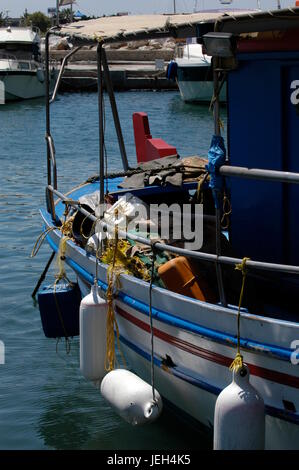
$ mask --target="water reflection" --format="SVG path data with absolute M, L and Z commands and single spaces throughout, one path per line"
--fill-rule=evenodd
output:
M 184 423 L 168 409 L 164 407 L 162 414 L 156 422 L 144 426 L 134 427 L 122 420 L 105 402 L 102 398 L 99 391 L 95 390 L 93 386 L 85 383 L 77 386 L 72 393 L 65 393 L 59 396 L 50 396 L 44 403 L 44 409 L 38 424 L 38 433 L 47 448 L 58 449 L 92 449 L 109 450 L 113 449 L 124 450 L 136 449 L 143 450 L 168 450 L 172 449 L 191 450 L 212 448 L 212 441 L 211 434 L 192 427 Z M 49 396 L 48 392 L 44 395 Z

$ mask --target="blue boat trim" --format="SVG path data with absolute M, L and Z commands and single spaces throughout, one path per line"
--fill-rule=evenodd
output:
M 217 396 L 221 393 L 222 389 L 207 382 L 201 379 L 196 378 L 188 375 L 177 366 L 168 369 L 170 374 L 201 389 L 213 394 Z M 295 424 L 299 424 L 299 414 L 293 412 L 278 408 L 269 405 L 265 405 L 265 411 L 267 415 L 287 421 Z M 151 355 L 135 344 L 131 342 L 127 339 L 120 335 L 119 337 L 120 341 L 145 359 L 150 362 L 151 360 Z M 162 360 L 154 356 L 154 364 L 160 368 L 161 368 L 162 364 Z
M 169 325 L 186 330 L 230 347 L 235 347 L 237 344 L 237 337 L 187 321 L 177 316 L 152 308 L 152 316 L 157 320 Z M 290 361 L 294 350 L 287 348 L 281 348 L 274 345 L 267 344 L 254 341 L 244 338 L 240 338 L 240 348 L 262 354 L 270 355 L 285 361 Z M 149 316 L 149 309 L 148 305 L 121 292 L 116 297 L 130 307 L 134 308 L 144 315 Z M 94 283 L 94 277 L 87 271 L 67 256 L 66 261 L 73 270 L 90 284 Z M 57 252 L 58 248 L 48 235 L 46 238 L 52 249 Z M 107 284 L 102 281 L 98 280 L 99 287 L 105 292 L 107 289 Z M 44 217 L 47 219 L 50 217 L 43 212 Z

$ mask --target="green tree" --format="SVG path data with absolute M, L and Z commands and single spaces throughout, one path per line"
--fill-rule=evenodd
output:
M 5 24 L 5 19 L 4 14 L 1 10 L 0 15 L 0 26 L 6 25 Z
M 59 15 L 59 19 L 64 23 L 66 23 L 71 22 L 71 17 L 72 15 L 71 10 L 70 8 L 66 8 L 61 10 L 60 9 Z
M 39 28 L 41 32 L 46 32 L 51 26 L 51 22 L 50 18 L 43 14 L 43 13 L 39 11 L 31 14 L 27 14 L 23 16 L 24 24 L 27 26 L 31 26 L 31 25 Z

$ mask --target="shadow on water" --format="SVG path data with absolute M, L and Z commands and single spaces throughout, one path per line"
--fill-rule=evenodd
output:
M 156 422 L 146 425 L 134 427 L 128 424 L 117 415 L 105 402 L 102 398 L 99 391 L 89 384 L 83 384 L 86 393 L 82 393 L 82 387 L 78 386 L 74 394 L 66 394 L 49 398 L 45 404 L 45 408 L 39 420 L 37 431 L 46 448 L 61 450 L 65 449 L 134 450 L 169 450 L 173 449 L 190 450 L 208 449 L 212 447 L 212 441 L 211 434 L 194 428 L 178 419 L 168 408 L 164 407 L 162 414 Z
M 0 105 L 0 112 L 9 112 L 14 111 L 18 113 L 18 115 L 24 111 L 30 109 L 38 108 L 40 109 L 44 109 L 45 103 L 45 98 L 43 97 L 39 97 L 41 98 L 37 98 L 26 100 L 9 101 L 4 104 L 5 105 Z
M 209 109 L 209 104 L 189 103 L 184 102 L 180 96 L 181 95 L 176 94 L 172 98 L 169 104 L 171 113 L 176 116 L 179 114 L 195 117 L 198 119 L 202 118 L 207 119 L 208 116 L 212 117 L 212 113 Z

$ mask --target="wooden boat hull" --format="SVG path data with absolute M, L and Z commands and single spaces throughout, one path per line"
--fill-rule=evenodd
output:
M 218 394 L 231 382 L 231 373 L 229 367 L 236 353 L 236 308 L 226 308 L 185 297 L 155 286 L 152 295 L 153 306 L 154 334 L 155 386 L 169 402 L 184 413 L 206 426 L 212 429 L 215 403 Z M 266 407 L 266 448 L 271 449 L 299 449 L 299 368 L 291 362 L 294 352 L 290 344 L 299 337 L 299 324 L 297 323 L 243 313 L 241 321 L 241 343 L 244 360 L 248 365 L 251 373 L 251 382 L 263 396 Z M 149 287 L 148 283 L 127 275 L 120 275 L 121 285 L 115 304 L 116 315 L 120 333 L 121 345 L 131 367 L 145 380 L 150 381 L 150 362 Z M 77 274 L 82 295 L 88 292 L 95 275 L 95 257 L 87 254 L 84 250 L 71 241 L 67 241 L 66 262 Z M 46 238 L 52 249 L 57 251 L 62 232 L 57 229 L 50 232 Z M 98 280 L 100 288 L 105 292 L 107 276 L 107 265 L 100 264 L 98 270 Z M 52 226 L 51 216 L 47 213 L 41 212 L 47 228 Z M 72 197 L 79 197 L 74 192 Z

